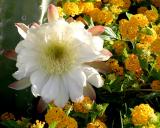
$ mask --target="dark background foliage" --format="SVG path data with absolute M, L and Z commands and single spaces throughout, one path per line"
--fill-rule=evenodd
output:
M 14 24 L 18 22 L 22 22 L 28 25 L 29 25 L 34 22 L 37 22 L 39 18 L 40 14 L 40 8 L 39 6 L 41 1 L 39 0 L 0 0 L 0 47 L 1 53 L 5 50 L 9 50 L 14 49 L 18 42 L 22 39 L 18 33 L 16 28 Z M 16 114 L 24 114 L 28 115 L 32 113 L 32 111 L 34 99 L 31 93 L 30 88 L 20 91 L 16 91 L 9 88 L 7 86 L 16 80 L 11 75 L 17 70 L 15 65 L 16 63 L 15 61 L 11 60 L 8 59 L 1 54 L 0 57 L 0 114 L 1 114 L 8 111 L 9 112 L 13 112 Z

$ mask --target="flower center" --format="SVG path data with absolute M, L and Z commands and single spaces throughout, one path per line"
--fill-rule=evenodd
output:
M 46 72 L 52 75 L 52 74 L 56 75 L 60 75 L 68 71 L 73 67 L 76 62 L 76 59 L 77 57 L 74 51 L 75 51 L 74 47 L 70 43 L 60 42 L 54 43 L 56 42 L 50 42 L 46 44 L 42 47 L 42 56 L 40 56 L 40 60 L 41 66 Z

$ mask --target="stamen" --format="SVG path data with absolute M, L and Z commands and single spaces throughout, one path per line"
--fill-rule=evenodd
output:
M 76 55 L 74 51 L 75 51 L 74 45 L 70 44 L 71 43 L 61 42 L 50 42 L 46 44 L 42 47 L 42 56 L 40 58 L 40 62 L 41 66 L 47 73 L 52 75 L 53 74 L 60 75 L 68 71 L 73 67 L 76 62 L 77 54 Z

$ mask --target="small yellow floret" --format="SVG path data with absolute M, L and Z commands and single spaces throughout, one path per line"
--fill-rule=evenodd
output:
M 57 107 L 53 107 L 49 110 L 48 111 L 46 115 L 45 114 L 45 119 L 46 121 L 49 125 L 55 121 L 57 123 L 56 128 L 78 128 L 78 125 L 75 119 L 70 117 L 65 114 L 65 113 L 61 108 Z
M 73 16 L 81 14 L 80 13 L 80 11 L 78 5 L 74 2 L 66 2 L 63 7 L 63 9 L 65 13 L 65 14 Z
M 101 10 L 98 8 L 94 8 L 93 10 L 88 13 L 88 14 L 92 19 L 94 22 L 98 22 L 99 20 L 98 21 L 98 16 Z
M 154 22 L 158 19 L 159 15 L 158 13 L 153 10 L 148 10 L 143 14 L 147 16 L 145 17 L 147 17 L 149 22 Z
M 141 14 L 134 14 L 136 15 L 132 15 L 130 19 L 130 23 L 133 24 L 138 25 L 136 26 L 143 27 L 148 26 L 149 23 L 147 17 L 145 15 Z
M 92 106 L 93 102 L 90 98 L 85 96 L 83 100 L 79 102 L 75 102 L 73 106 L 74 111 L 78 112 L 87 113 L 88 113 Z
M 136 74 L 137 78 L 138 77 L 143 73 L 142 70 L 142 69 L 139 62 L 138 56 L 134 54 L 130 54 L 126 60 L 125 61 L 125 68 L 130 71 Z
M 97 19 L 99 23 L 104 23 L 106 25 L 112 23 L 113 19 L 113 15 L 111 11 L 105 10 L 101 10 L 98 14 Z
M 143 14 L 148 10 L 147 7 L 142 7 L 144 6 L 140 7 L 137 9 L 137 13 L 139 13 Z
M 30 127 L 33 128 L 43 128 L 45 124 L 45 122 L 42 122 L 38 120 L 35 121 L 37 122 Z
M 124 3 L 124 1 L 122 0 L 109 0 L 109 3 L 113 5 L 120 6 L 118 7 L 123 7 Z
M 60 17 L 63 17 L 64 15 L 63 9 L 61 7 L 57 7 L 58 11 Z
M 56 127 L 57 128 L 78 128 L 78 126 L 77 122 L 74 118 L 68 117 L 65 118 L 58 123 Z
M 94 5 L 93 2 L 80 2 L 78 5 L 80 11 L 83 13 L 87 14 L 94 9 Z
M 158 56 L 156 57 L 156 61 L 155 68 L 158 70 L 160 70 L 160 56 Z
M 152 80 L 151 87 L 152 89 L 156 90 L 160 90 L 160 80 L 154 80 L 153 82 Z
M 155 40 L 151 45 L 151 51 L 156 54 L 159 55 L 160 55 L 160 39 L 159 38 Z
M 87 124 L 87 128 L 107 128 L 107 127 L 103 122 L 98 119 L 97 118 L 94 122 Z
M 49 110 L 48 111 L 46 115 L 45 116 L 45 120 L 49 125 L 54 121 L 59 122 L 64 118 L 66 118 L 66 114 L 65 113 L 62 109 L 57 107 L 54 107 Z
M 132 122 L 135 126 L 139 126 L 146 125 L 151 120 L 151 116 L 152 118 L 154 114 L 155 116 L 154 111 L 150 106 L 149 104 L 140 104 L 139 106 L 135 106 L 134 109 L 133 109 L 131 114 L 132 118 L 131 117 Z
M 116 41 L 115 41 L 113 45 L 113 49 L 114 48 L 116 54 L 119 55 L 123 54 L 123 51 L 126 47 L 126 43 L 124 41 L 120 40 Z

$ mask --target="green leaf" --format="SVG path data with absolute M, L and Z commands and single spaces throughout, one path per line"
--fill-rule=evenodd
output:
M 129 20 L 130 20 L 130 19 L 133 14 L 126 12 L 126 15 Z
M 16 121 L 12 120 L 8 120 L 4 121 L 1 121 L 0 124 L 8 128 L 20 128 L 20 127 Z
M 142 32 L 148 35 L 153 35 L 153 33 L 151 29 L 152 28 L 147 27 L 143 29 L 142 28 Z
M 158 14 L 158 11 L 156 7 L 152 5 L 151 4 L 151 9 Z
M 109 27 L 105 27 L 105 34 L 111 38 L 116 39 L 117 39 L 117 37 L 114 31 Z
M 49 128 L 56 128 L 56 127 L 58 123 L 55 121 L 53 121 L 49 126 Z
M 83 16 L 85 17 L 83 17 L 85 21 L 89 24 L 89 28 L 92 28 L 94 25 L 92 18 L 86 15 Z

